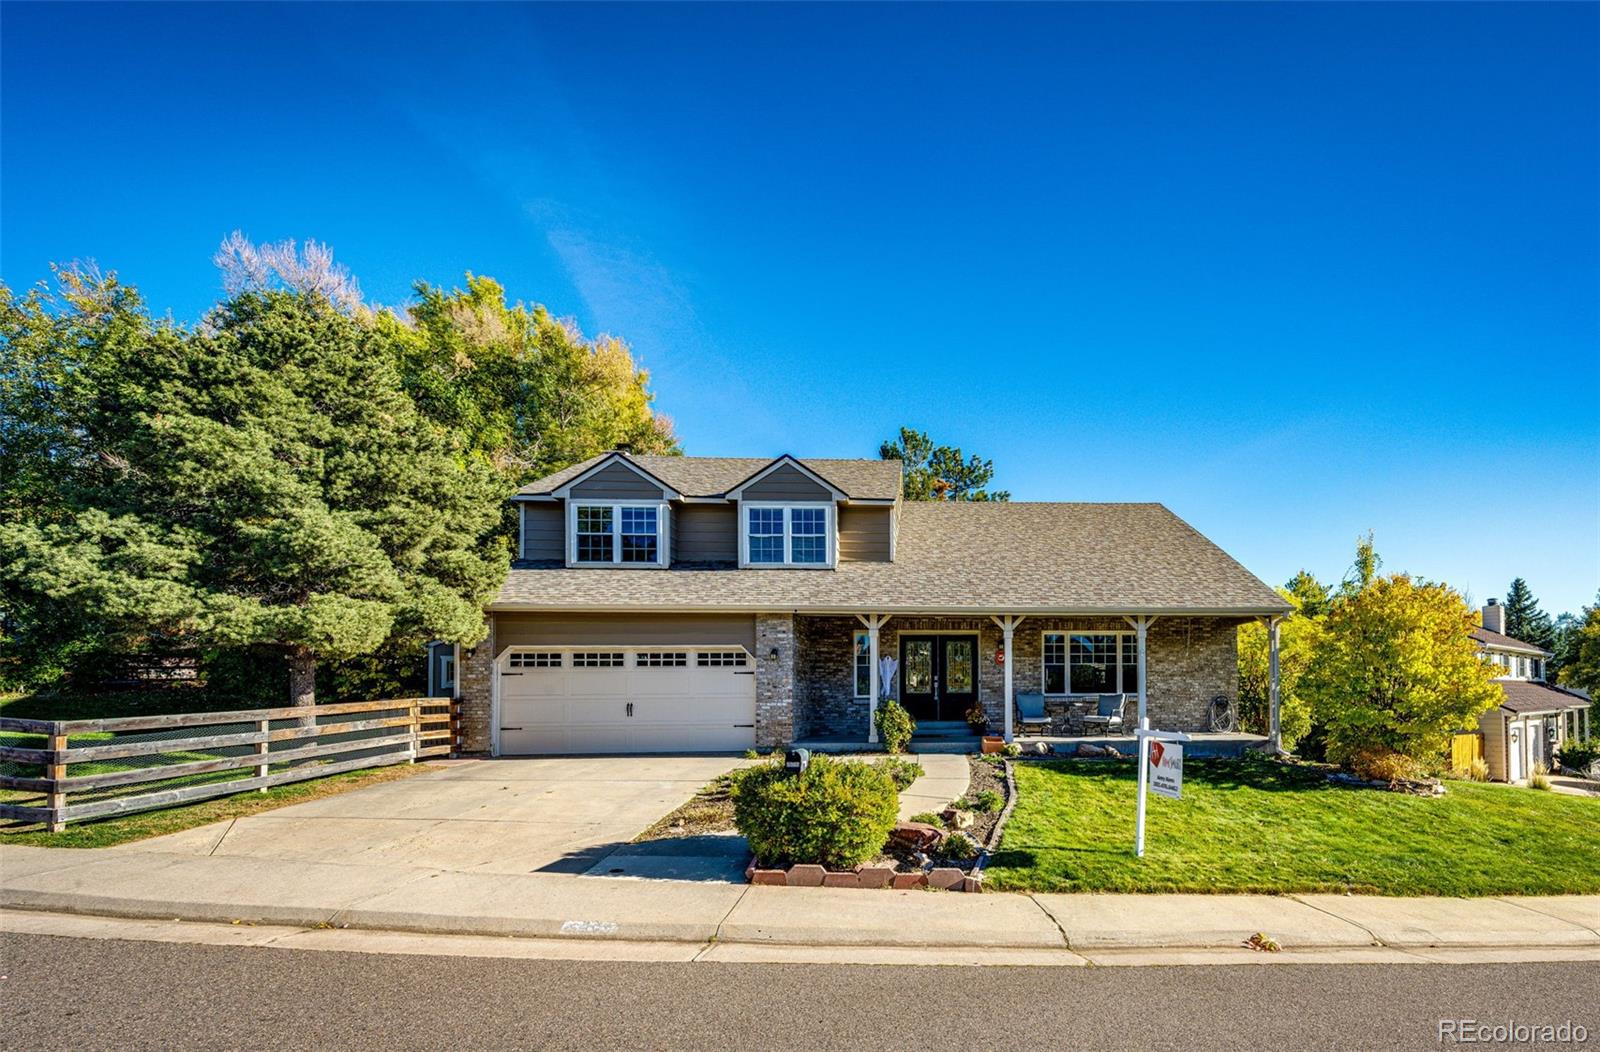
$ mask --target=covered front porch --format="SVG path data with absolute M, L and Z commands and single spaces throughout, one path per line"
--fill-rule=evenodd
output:
M 897 698 L 918 722 L 917 748 L 973 748 L 980 733 L 1055 746 L 1094 744 L 1132 752 L 1133 730 L 1141 725 L 1215 737 L 1214 748 L 1231 755 L 1251 745 L 1277 745 L 1277 618 L 1266 618 L 1271 656 L 1271 730 L 1266 736 L 1234 733 L 1213 735 L 1206 713 L 1216 698 L 1237 706 L 1237 626 L 1255 619 L 1247 615 L 1170 613 L 1085 614 L 1001 613 L 972 615 L 866 612 L 853 615 L 795 615 L 794 620 L 794 741 L 809 747 L 835 751 L 878 746 L 873 715 L 882 697 Z M 1122 729 L 1109 731 L 1089 718 L 1102 694 L 1125 694 L 1128 712 Z M 1016 699 L 1021 694 L 1043 694 L 1048 725 L 1031 724 L 1026 737 Z M 883 657 L 893 657 L 898 664 L 891 682 L 881 682 Z

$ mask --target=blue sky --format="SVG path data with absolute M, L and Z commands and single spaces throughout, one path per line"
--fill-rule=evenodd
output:
M 1600 581 L 1600 91 L 1597 5 L 707 6 L 7 5 L 0 16 L 0 276 L 17 287 L 44 276 L 48 261 L 95 258 L 181 318 L 196 318 L 221 290 L 209 256 L 235 227 L 257 241 L 311 237 L 330 243 L 375 302 L 404 303 L 414 279 L 456 284 L 467 269 L 634 345 L 691 454 L 868 456 L 904 422 L 995 460 L 998 483 L 1023 500 L 1161 500 L 1273 584 L 1303 566 L 1328 579 L 1345 571 L 1357 533 L 1373 529 L 1387 568 L 1448 580 L 1482 602 L 1520 573 L 1554 612 L 1592 601 Z

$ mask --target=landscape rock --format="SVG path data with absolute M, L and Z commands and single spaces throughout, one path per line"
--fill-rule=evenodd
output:
M 1031 743 L 1030 749 L 1035 753 L 1042 756 L 1051 755 L 1054 751 L 1052 746 L 1048 743 L 1044 742 Z
M 788 886 L 811 887 L 818 887 L 822 886 L 826 873 L 824 866 L 811 864 L 798 864 L 791 867 L 787 876 L 787 882 Z
M 911 851 L 925 851 L 937 846 L 943 836 L 943 831 L 927 823 L 909 822 L 899 822 L 889 836 L 892 842 L 903 849 Z
M 1102 758 L 1114 755 L 1114 750 L 1109 747 L 1088 743 L 1077 745 L 1076 756 L 1080 758 Z
M 949 828 L 963 830 L 971 827 L 974 822 L 974 816 L 972 812 L 954 808 L 947 808 L 941 812 L 941 817 Z

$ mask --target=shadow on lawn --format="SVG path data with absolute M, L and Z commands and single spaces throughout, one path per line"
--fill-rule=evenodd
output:
M 1302 791 L 1326 787 L 1327 783 L 1321 771 L 1256 757 L 1235 759 L 1194 759 L 1183 762 L 1185 783 L 1200 784 L 1212 790 Z M 1106 782 L 1137 782 L 1137 765 L 1134 760 L 1067 760 L 1037 761 L 1039 767 Z

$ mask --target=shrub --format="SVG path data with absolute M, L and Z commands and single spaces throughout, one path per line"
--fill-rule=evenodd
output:
M 1488 782 L 1490 774 L 1487 762 L 1483 757 L 1477 757 L 1470 761 L 1464 769 L 1463 773 L 1467 779 L 1477 782 Z
M 1542 761 L 1533 765 L 1529 778 L 1529 787 L 1538 790 L 1548 790 L 1552 787 L 1549 778 L 1549 766 Z
M 813 756 L 805 773 L 789 776 L 780 764 L 764 764 L 735 772 L 733 790 L 735 824 L 763 865 L 782 866 L 797 863 L 813 863 L 844 870 L 872 858 L 882 849 L 897 819 L 898 796 L 890 775 L 868 763 Z
M 909 742 L 915 730 L 915 723 L 907 711 L 895 699 L 887 699 L 876 711 L 874 718 L 880 738 L 889 754 L 898 754 L 903 751 Z
M 966 833 L 958 831 L 947 835 L 938 849 L 938 854 L 945 858 L 953 860 L 967 860 L 976 856 L 979 849 L 975 841 Z
M 999 811 L 1003 805 L 1003 798 L 1000 793 L 993 790 L 985 790 L 967 798 L 968 808 L 976 812 L 989 813 Z
M 981 703 L 976 703 L 965 714 L 965 719 L 969 726 L 980 731 L 986 729 L 988 721 L 987 713 Z
M 1561 766 L 1586 775 L 1592 766 L 1600 759 L 1600 739 L 1590 737 L 1586 739 L 1570 739 L 1561 746 L 1558 752 L 1558 758 Z
M 1423 765 L 1415 759 L 1395 751 L 1379 747 L 1371 747 L 1354 750 L 1345 763 L 1353 773 L 1364 779 L 1391 782 L 1417 779 L 1424 775 Z
M 889 774 L 898 791 L 903 791 L 925 773 L 920 764 L 913 760 L 905 759 L 895 756 L 878 761 L 875 766 Z
M 910 821 L 916 823 L 922 823 L 941 828 L 945 825 L 943 817 L 939 813 L 931 812 L 922 812 L 911 816 Z
M 1021 745 L 1015 742 L 1005 743 L 1002 751 L 1004 756 L 1009 757 L 1016 757 L 1020 755 L 1022 751 Z

